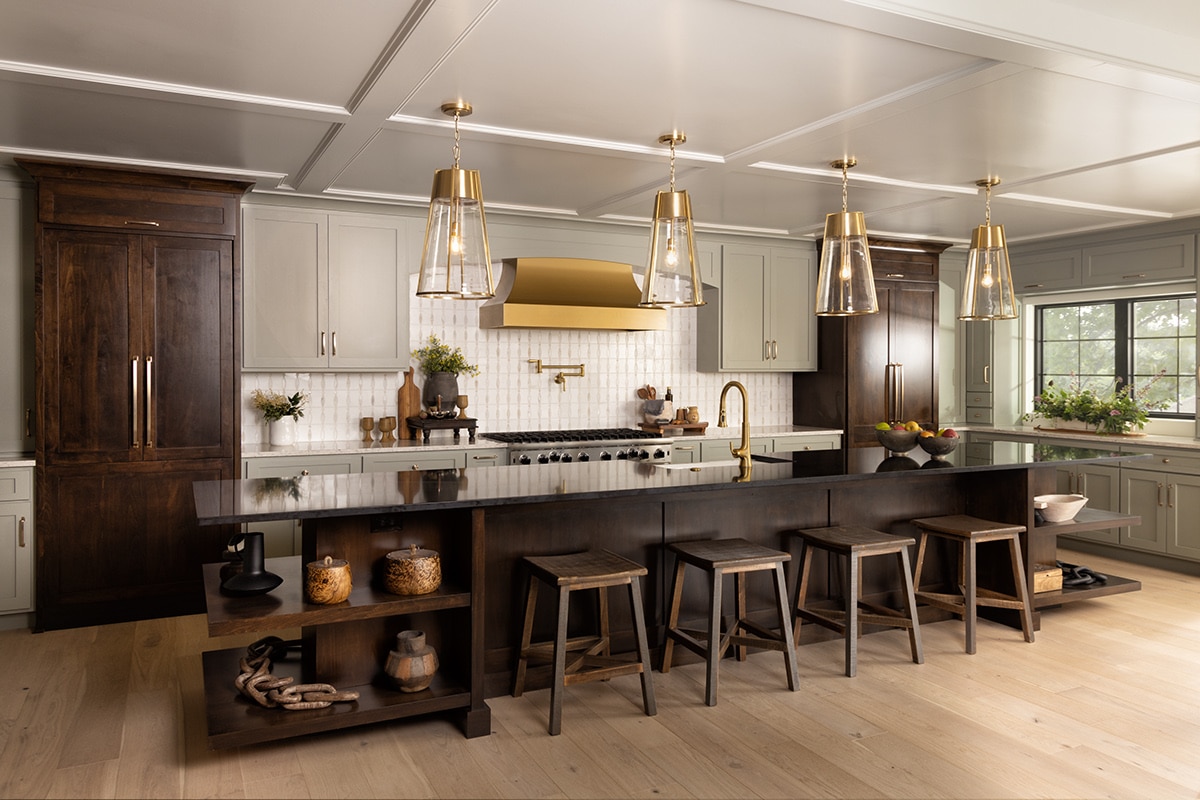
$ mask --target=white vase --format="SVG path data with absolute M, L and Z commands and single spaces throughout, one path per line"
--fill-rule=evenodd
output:
M 285 447 L 295 445 L 295 428 L 296 426 L 294 418 L 290 416 L 286 416 L 268 423 L 269 443 L 271 447 Z

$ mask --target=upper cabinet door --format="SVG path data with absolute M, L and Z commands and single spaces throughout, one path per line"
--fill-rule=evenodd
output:
M 767 301 L 770 311 L 771 359 L 771 369 L 791 371 L 812 370 L 817 369 L 817 341 L 815 309 L 816 273 L 813 254 L 807 251 L 772 248 L 772 263 L 770 293 Z
M 722 274 L 720 300 L 720 368 L 724 370 L 759 371 L 768 367 L 769 343 L 767 312 L 764 300 L 768 293 L 770 262 L 770 248 L 747 246 L 724 246 L 723 251 Z
M 401 261 L 406 243 L 406 223 L 403 218 L 378 215 L 331 214 L 329 218 L 329 321 L 330 335 L 329 364 L 331 368 L 345 370 L 400 369 L 409 364 L 408 339 L 409 276 Z
M 39 444 L 45 464 L 140 461 L 144 420 L 140 401 L 144 364 L 141 342 L 140 236 L 123 234 L 68 230 L 47 230 L 42 245 L 41 344 L 41 369 L 38 388 L 43 434 Z
M 229 240 L 148 236 L 142 239 L 143 344 L 144 460 L 233 457 L 237 389 L 234 350 L 234 288 L 233 243 Z
M 306 371 L 327 368 L 329 351 L 328 298 L 327 214 L 290 209 L 246 207 L 244 213 L 243 252 L 243 309 L 244 325 L 243 366 L 246 370 Z
M 408 366 L 408 273 L 405 267 L 406 221 L 403 217 L 341 213 L 269 207 L 247 207 L 245 211 L 243 285 L 244 309 L 243 369 L 251 371 L 343 371 L 398 370 Z

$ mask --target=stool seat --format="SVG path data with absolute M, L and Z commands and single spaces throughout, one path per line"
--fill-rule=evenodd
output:
M 861 634 L 861 624 L 877 624 L 908 629 L 913 663 L 921 664 L 924 660 L 907 548 L 916 543 L 914 538 L 895 535 L 858 526 L 834 526 L 796 531 L 792 534 L 801 540 L 800 573 L 796 589 L 794 639 L 799 642 L 801 622 L 808 620 L 843 634 L 845 641 L 845 674 L 850 678 L 856 676 L 857 658 L 857 640 Z M 864 602 L 861 598 L 861 561 L 866 557 L 896 555 L 906 614 L 890 608 Z M 807 600 L 814 548 L 842 557 L 843 608 L 839 610 L 809 608 Z
M 1019 537 L 1026 530 L 1025 526 L 997 522 L 966 515 L 950 515 L 911 520 L 920 533 L 915 570 L 917 586 L 916 596 L 919 601 L 963 617 L 965 625 L 965 652 L 971 655 L 976 652 L 977 607 L 981 606 L 1014 609 L 1019 611 L 1022 631 L 1026 642 L 1034 642 L 1032 614 Z M 919 585 L 929 535 L 961 544 L 958 579 L 958 594 L 922 591 Z M 1008 541 L 1015 595 L 977 587 L 977 544 L 993 541 Z
M 740 538 L 672 543 L 667 548 L 677 556 L 672 588 L 672 599 L 666 631 L 661 671 L 666 673 L 670 671 L 675 643 L 679 643 L 706 659 L 706 705 L 716 705 L 719 663 L 731 644 L 736 646 L 737 660 L 745 661 L 748 647 L 782 650 L 784 657 L 789 689 L 796 692 L 799 683 L 791 628 L 787 606 L 783 564 L 791 559 L 790 554 L 755 544 Z M 686 568 L 688 564 L 708 574 L 710 598 L 707 629 L 702 632 L 678 627 Z M 779 626 L 779 633 L 748 619 L 745 580 L 747 573 L 766 570 L 774 571 L 774 588 Z M 735 575 L 735 618 L 722 637 L 722 586 L 725 573 Z
M 601 550 L 560 555 L 528 556 L 521 560 L 528 576 L 526 609 L 512 695 L 517 698 L 523 694 L 528 663 L 531 658 L 548 660 L 554 664 L 549 725 L 549 734 L 560 734 L 564 686 L 632 674 L 640 674 L 645 715 L 656 715 L 656 704 L 651 681 L 651 667 L 639 578 L 649 573 L 644 566 L 611 552 Z M 636 661 L 611 656 L 607 588 L 627 585 L 637 645 Z M 599 631 L 597 636 L 567 638 L 570 592 L 589 589 L 598 589 Z M 558 607 L 556 635 L 552 642 L 531 642 L 539 581 L 558 588 Z M 568 663 L 567 652 L 580 653 Z

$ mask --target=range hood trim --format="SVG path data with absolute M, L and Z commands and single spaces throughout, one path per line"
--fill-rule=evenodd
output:
M 479 324 L 481 328 L 536 328 L 638 331 L 667 329 L 667 309 L 639 307 L 641 292 L 630 264 L 588 259 L 562 258 L 517 258 L 501 260 L 501 275 L 496 290 L 496 296 L 479 306 Z

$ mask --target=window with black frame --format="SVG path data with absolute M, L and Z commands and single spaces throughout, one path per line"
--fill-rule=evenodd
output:
M 1178 419 L 1193 418 L 1196 413 L 1196 298 L 1195 294 L 1062 304 L 1038 305 L 1035 310 L 1035 365 L 1037 393 L 1041 394 L 1052 381 L 1056 387 L 1090 389 L 1102 397 L 1120 386 L 1130 386 L 1156 408 L 1150 413 L 1153 418 Z

